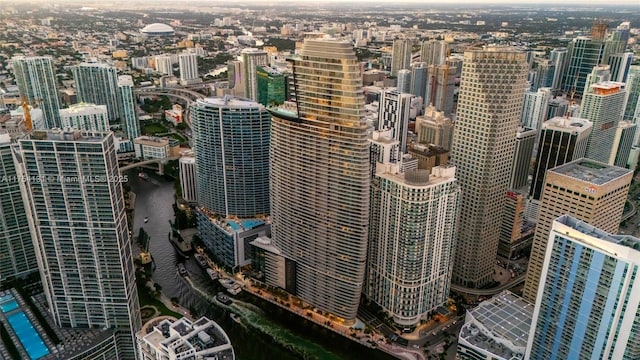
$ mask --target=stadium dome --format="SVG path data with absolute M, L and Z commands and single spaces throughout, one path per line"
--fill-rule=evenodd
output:
M 149 25 L 148 25 L 141 30 L 141 33 L 152 36 L 170 36 L 175 34 L 174 29 L 170 26 L 165 24 L 159 23 L 154 23 Z

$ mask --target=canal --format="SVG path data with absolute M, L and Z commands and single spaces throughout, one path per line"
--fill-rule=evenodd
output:
M 386 360 L 394 358 L 385 353 L 367 348 L 290 313 L 272 304 L 246 295 L 229 306 L 209 301 L 191 287 L 186 280 L 177 274 L 176 267 L 177 262 L 183 262 L 189 272 L 189 280 L 209 294 L 214 295 L 222 289 L 217 282 L 213 282 L 199 267 L 192 256 L 186 260 L 178 254 L 168 240 L 170 228 L 169 220 L 173 220 L 174 183 L 149 172 L 150 181 L 139 178 L 135 169 L 128 172 L 129 184 L 136 195 L 133 234 L 138 234 L 139 228 L 143 227 L 150 237 L 150 250 L 156 265 L 153 275 L 154 281 L 162 286 L 162 292 L 169 298 L 176 297 L 185 308 L 195 308 L 198 314 L 203 314 L 219 323 L 229 335 L 237 355 L 237 360 L 308 359 L 330 360 L 366 358 L 372 360 Z M 232 311 L 240 316 L 239 322 L 233 321 L 229 316 Z M 148 216 L 148 223 L 143 222 Z

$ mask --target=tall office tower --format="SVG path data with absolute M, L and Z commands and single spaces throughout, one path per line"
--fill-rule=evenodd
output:
M 585 119 L 568 117 L 555 117 L 543 123 L 535 165 L 531 187 L 529 193 L 531 200 L 540 201 L 547 171 L 548 170 L 572 161 L 584 157 L 589 136 L 592 130 L 593 123 Z
M 397 76 L 398 71 L 405 69 L 409 69 L 410 67 L 412 55 L 412 41 L 409 39 L 395 39 L 393 42 L 393 51 L 391 61 L 391 67 L 390 76 Z
M 633 171 L 618 167 L 608 165 L 583 158 L 565 164 L 547 171 L 538 216 L 535 236 L 531 252 L 523 295 L 525 299 L 533 303 L 535 302 L 551 227 L 554 219 L 564 214 L 568 214 L 609 232 L 616 232 L 620 223 Z
M 244 88 L 244 93 L 246 97 L 254 101 L 258 101 L 257 70 L 257 66 L 268 66 L 268 54 L 264 51 L 251 48 L 243 50 L 241 54 L 242 58 L 242 75 L 244 82 L 243 86 Z
M 425 97 L 425 107 L 431 105 L 435 106 L 438 111 L 441 111 L 448 115 L 453 113 L 454 95 L 456 74 L 456 68 L 451 66 L 452 62 L 446 61 L 445 65 L 432 65 L 428 67 L 427 74 L 427 81 Z
M 411 76 L 410 93 L 423 99 L 425 99 L 427 79 L 427 73 L 428 69 L 425 63 L 413 63 L 411 66 Z
M 551 88 L 555 90 L 561 88 L 563 76 L 564 73 L 568 64 L 567 65 L 568 55 L 567 57 L 568 52 L 566 48 L 556 48 L 551 51 L 550 55 L 550 59 L 555 69 L 552 81 Z
M 38 270 L 34 248 L 19 182 L 20 182 L 13 159 L 11 147 L 12 140 L 9 134 L 0 134 L 0 193 L 2 197 L 0 201 L 0 245 L 0 279 L 3 282 L 8 279 L 25 276 Z
M 134 92 L 134 85 L 132 77 L 129 75 L 122 75 L 118 77 L 118 87 L 119 97 L 122 102 L 121 110 L 122 122 L 126 136 L 130 144 L 125 146 L 127 151 L 133 151 L 133 140 L 140 136 L 140 127 L 137 116 L 136 103 Z
M 623 120 L 633 122 L 637 124 L 640 122 L 640 66 L 635 65 L 630 67 L 629 73 L 626 84 L 626 91 L 625 108 L 623 116 Z M 633 143 L 637 145 L 637 138 Z
M 141 329 L 141 321 L 131 244 L 129 237 L 121 179 L 119 172 L 113 134 L 109 132 L 96 132 L 66 131 L 55 129 L 44 131 L 35 131 L 20 140 L 14 152 L 20 175 L 27 179 L 41 179 L 21 184 L 22 190 L 27 196 L 27 212 L 32 235 L 34 239 L 40 273 L 50 312 L 57 326 L 76 328 L 110 328 L 116 330 L 118 351 L 121 358 L 136 359 L 134 333 Z
M 160 56 L 156 56 L 155 59 L 155 70 L 160 73 L 167 75 L 173 75 L 173 63 L 171 57 L 166 55 L 162 55 Z
M 190 115 L 193 127 L 199 209 L 197 216 L 200 236 L 205 244 L 213 253 L 218 260 L 230 268 L 247 265 L 250 261 L 249 247 L 245 245 L 245 239 L 257 233 L 265 233 L 267 229 L 265 221 L 256 219 L 263 219 L 270 214 L 269 183 L 269 162 L 270 116 L 264 106 L 252 101 L 227 96 L 223 98 L 208 98 L 195 101 L 190 108 Z M 233 223 L 232 219 L 238 219 L 238 223 Z
M 243 72 L 242 61 L 231 61 L 227 64 L 228 78 L 228 87 L 233 90 L 234 96 L 240 97 L 244 97 L 245 83 L 244 76 Z
M 434 65 L 444 65 L 448 55 L 449 49 L 449 45 L 444 41 L 429 40 L 422 43 L 421 50 L 421 61 L 427 64 L 427 66 Z
M 634 144 L 634 138 L 637 131 L 637 124 L 624 121 L 620 121 L 617 128 L 609 161 L 609 164 L 621 167 L 626 167 L 632 147 Z
M 604 41 L 594 39 L 587 37 L 577 37 L 568 45 L 568 57 L 566 69 L 563 75 L 562 88 L 565 92 L 570 93 L 574 92 L 579 95 L 585 93 L 585 83 L 587 75 L 590 74 L 593 68 L 601 63 L 603 59 L 604 49 Z
M 593 128 L 587 146 L 586 157 L 598 161 L 608 163 L 612 151 L 615 134 L 618 124 L 621 119 L 624 108 L 625 92 L 623 88 L 624 84 L 615 82 L 603 82 L 591 85 L 591 91 L 584 94 L 579 117 L 590 120 L 593 124 Z
M 108 111 L 106 105 L 99 105 L 84 103 L 81 103 L 70 106 L 69 108 L 60 110 L 60 117 L 63 128 L 70 128 L 80 130 L 105 132 L 110 130 L 108 115 Z
M 366 122 L 363 118 L 364 108 L 361 68 L 350 42 L 325 39 L 305 39 L 300 58 L 293 61 L 297 94 L 297 110 L 273 110 L 270 156 L 270 180 L 273 244 L 281 253 L 287 276 L 279 285 L 322 311 L 327 311 L 349 322 L 355 320 L 364 278 L 368 232 L 370 179 L 369 148 Z
M 633 59 L 633 52 L 627 52 L 625 53 L 621 53 L 611 54 L 608 58 L 608 62 L 607 62 L 610 66 L 611 77 L 610 80 L 618 82 L 626 82 Z
M 527 185 L 528 178 L 534 147 L 538 132 L 536 129 L 526 128 L 519 128 L 516 134 L 516 141 L 514 155 L 512 161 L 511 174 L 509 184 L 509 189 L 519 189 Z
M 628 360 L 640 358 L 640 339 L 637 335 L 640 321 L 640 282 L 637 277 L 640 267 L 640 239 L 630 236 L 612 235 L 611 231 L 605 231 L 568 215 L 564 215 L 554 220 L 548 238 L 548 249 L 545 254 L 541 282 L 537 295 L 525 358 L 529 360 L 544 359 L 623 359 Z
M 197 178 L 195 161 L 195 157 L 191 156 L 181 156 L 179 160 L 179 167 L 180 183 L 182 192 L 182 198 L 185 202 L 192 203 L 197 203 Z
M 511 190 L 506 192 L 505 204 L 501 218 L 498 251 L 498 256 L 508 260 L 512 260 L 517 256 L 528 252 L 531 246 L 533 235 L 533 231 L 535 228 L 532 223 L 527 222 L 525 217 L 526 203 L 526 198 L 524 193 L 515 190 Z
M 610 55 L 617 54 L 625 52 L 627 45 L 630 33 L 630 22 L 626 22 L 618 26 L 615 30 L 608 32 L 607 37 L 605 41 L 604 60 L 608 59 Z
M 521 126 L 538 130 L 541 128 L 542 124 L 546 119 L 548 103 L 552 98 L 552 93 L 551 88 L 541 88 L 534 92 L 526 92 L 524 98 L 520 120 Z
M 541 88 L 551 88 L 553 82 L 554 76 L 556 69 L 554 64 L 552 61 L 543 59 L 533 61 L 535 66 L 533 70 L 531 70 L 535 72 L 535 80 L 532 84 L 530 91 L 534 92 Z
M 13 71 L 20 94 L 32 105 L 42 108 L 44 117 L 44 125 L 46 129 L 60 127 L 59 112 L 60 106 L 51 57 L 28 57 L 18 56 L 12 58 Z
M 596 84 L 602 82 L 611 81 L 611 75 L 610 66 L 605 64 L 606 65 L 601 65 L 595 66 L 592 70 L 587 76 L 585 82 L 585 89 L 584 93 L 588 93 L 591 92 L 591 85 Z
M 187 85 L 198 81 L 198 55 L 190 53 L 183 53 L 179 55 L 179 64 L 180 80 L 182 84 Z
M 457 232 L 458 240 L 454 268 L 453 281 L 468 287 L 480 287 L 490 282 L 493 274 L 498 245 L 499 227 L 495 227 L 495 220 L 500 218 L 508 185 L 515 145 L 515 136 L 518 126 L 524 93 L 528 86 L 526 79 L 528 67 L 524 53 L 496 48 L 465 52 L 451 156 L 453 164 L 457 167 L 457 177 L 461 190 L 461 213 Z
M 378 163 L 375 176 L 372 180 L 369 249 L 367 259 L 367 273 L 363 293 L 391 316 L 396 324 L 405 328 L 413 328 L 432 311 L 447 301 L 451 280 L 451 264 L 455 247 L 455 226 L 458 210 L 459 189 L 455 179 L 455 167 L 437 167 L 432 169 L 431 173 L 427 170 L 409 170 L 401 172 L 399 163 Z
M 397 88 L 398 92 L 405 93 L 410 93 L 411 87 L 410 89 L 411 83 L 411 71 L 406 69 L 403 69 L 398 71 L 397 76 Z
M 84 63 L 71 68 L 74 77 L 78 101 L 88 103 L 107 106 L 109 120 L 114 121 L 121 117 L 120 104 L 120 100 L 118 97 L 118 76 L 115 67 L 102 63 Z
M 399 141 L 400 150 L 401 154 L 406 153 L 407 143 L 407 136 L 409 120 L 412 94 L 401 93 L 393 89 L 391 90 L 380 90 L 378 125 L 378 130 L 391 129 L 393 133 L 393 138 Z
M 282 104 L 285 100 L 286 90 L 286 81 L 283 73 L 275 68 L 258 66 L 256 71 L 258 95 L 258 102 L 263 105 L 266 106 L 278 104 Z
M 417 132 L 418 143 L 433 144 L 448 150 L 451 150 L 451 143 L 453 135 L 454 124 L 451 118 L 445 116 L 443 112 L 439 112 L 432 106 L 430 106 L 425 109 L 425 115 L 416 117 L 416 124 L 415 128 Z
M 548 101 L 545 119 L 551 119 L 555 117 L 563 117 L 567 115 L 569 111 L 570 103 L 566 98 L 562 97 L 554 97 Z

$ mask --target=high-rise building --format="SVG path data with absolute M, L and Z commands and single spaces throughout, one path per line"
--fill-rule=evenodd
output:
M 18 277 L 22 277 L 38 271 L 35 252 L 21 190 L 19 182 L 23 179 L 18 177 L 11 150 L 11 138 L 9 134 L 0 134 L 0 194 L 2 194 L 0 201 L 0 243 L 0 281 Z
M 550 60 L 553 64 L 555 69 L 553 78 L 551 88 L 555 90 L 561 88 L 562 84 L 563 75 L 566 68 L 568 64 L 567 63 L 568 58 L 567 56 L 568 52 L 566 48 L 556 48 L 551 51 L 550 56 Z
M 231 268 L 248 264 L 250 260 L 248 245 L 248 237 L 266 231 L 265 221 L 252 219 L 263 219 L 270 214 L 269 183 L 269 162 L 270 116 L 264 106 L 252 101 L 227 96 L 223 98 L 209 98 L 198 100 L 191 105 L 190 113 L 193 129 L 199 210 L 198 215 L 198 226 L 201 238 L 218 260 Z M 233 222 L 233 219 L 248 219 L 244 222 Z
M 395 39 L 393 42 L 393 51 L 391 59 L 391 67 L 390 76 L 397 76 L 398 71 L 405 69 L 409 69 L 410 67 L 412 55 L 412 41 L 409 39 Z
M 180 80 L 183 85 L 187 85 L 199 81 L 198 74 L 198 55 L 191 53 L 181 53 L 178 58 L 180 76 Z
M 535 228 L 533 224 L 526 220 L 525 216 L 526 206 L 526 199 L 524 193 L 515 190 L 511 190 L 506 193 L 505 204 L 502 215 L 500 227 L 500 231 L 498 251 L 498 256 L 508 261 L 513 259 L 517 256 L 527 253 L 530 249 Z
M 364 294 L 391 316 L 396 324 L 405 328 L 413 328 L 432 311 L 447 301 L 451 279 L 451 264 L 455 247 L 455 225 L 457 217 L 459 191 L 455 179 L 455 167 L 436 167 L 431 170 L 408 170 L 402 173 L 400 163 L 377 163 L 376 174 L 372 180 L 369 237 L 369 249 L 367 257 L 367 271 Z M 393 146 L 398 144 L 383 138 L 379 146 Z
M 534 146 L 538 133 L 535 129 L 525 128 L 519 128 L 516 134 L 516 141 L 509 184 L 509 189 L 519 189 L 525 187 L 527 184 Z
M 617 128 L 611 153 L 609 164 L 621 167 L 626 167 L 632 147 L 634 144 L 634 138 L 637 131 L 637 124 L 624 121 L 620 121 Z
M 587 76 L 585 82 L 585 93 L 591 92 L 591 86 L 598 83 L 610 81 L 611 77 L 611 66 L 604 64 L 606 65 L 601 65 L 595 66 L 592 70 Z
M 554 219 L 564 214 L 568 214 L 609 232 L 616 232 L 620 223 L 633 171 L 618 167 L 608 165 L 584 158 L 570 162 L 547 171 L 537 221 L 536 230 L 527 272 L 523 296 L 528 301 L 535 302 L 544 262 L 550 230 Z
M 84 63 L 71 68 L 74 78 L 78 101 L 88 103 L 107 106 L 109 121 L 114 121 L 121 118 L 121 112 L 120 108 L 121 104 L 118 94 L 118 75 L 115 67 L 104 63 Z
M 156 71 L 165 75 L 173 75 L 173 64 L 172 60 L 170 56 L 162 55 L 161 56 L 157 56 L 154 58 L 155 62 L 155 67 Z
M 515 146 L 515 134 L 519 125 L 522 101 L 528 85 L 526 81 L 528 66 L 524 53 L 497 48 L 465 52 L 451 155 L 452 161 L 457 169 L 457 177 L 461 192 L 460 218 L 457 233 L 458 238 L 453 278 L 454 282 L 470 287 L 480 287 L 491 281 L 498 247 L 499 227 L 495 226 L 495 221 L 501 217 L 505 194 L 507 190 Z
M 59 112 L 60 107 L 54 72 L 51 57 L 28 57 L 18 56 L 12 58 L 13 71 L 20 94 L 24 97 L 29 104 L 39 107 L 43 110 L 44 128 L 48 129 L 60 127 Z
M 281 273 L 265 274 L 276 278 L 272 282 L 321 310 L 329 312 L 351 323 L 356 317 L 364 276 L 369 222 L 370 158 L 366 122 L 364 118 L 364 100 L 361 69 L 350 42 L 330 39 L 305 39 L 300 58 L 293 60 L 297 97 L 297 107 L 274 109 L 271 128 L 270 169 L 272 245 L 279 250 L 284 277 L 279 277 Z
M 136 103 L 134 92 L 134 85 L 132 77 L 129 75 L 122 75 L 118 77 L 118 91 L 120 95 L 119 97 L 122 102 L 122 113 L 121 113 L 124 132 L 128 140 L 124 147 L 126 151 L 133 151 L 133 140 L 140 136 L 140 127 L 137 116 Z
M 637 275 L 640 270 L 640 239 L 630 236 L 613 235 L 579 219 L 568 215 L 564 215 L 554 220 L 547 239 L 548 247 L 545 255 L 540 284 L 538 289 L 525 358 L 529 360 L 558 359 L 623 359 L 628 360 L 640 358 L 640 338 L 637 334 L 640 317 L 640 286 Z
M 618 53 L 610 55 L 607 62 L 610 66 L 611 77 L 610 80 L 618 82 L 626 82 L 633 59 L 633 52 L 627 52 L 625 53 Z
M 417 133 L 417 138 L 419 143 L 432 144 L 439 146 L 450 151 L 453 134 L 454 125 L 452 120 L 443 113 L 436 110 L 434 106 L 430 106 L 425 109 L 425 115 L 416 117 L 416 122 L 415 129 Z
M 509 291 L 504 291 L 488 300 L 484 301 L 474 308 L 467 311 L 465 322 L 460 331 L 457 350 L 456 359 L 463 360 L 475 360 L 482 359 L 501 360 L 522 359 L 526 349 L 533 312 L 533 306 Z
M 615 30 L 609 31 L 606 37 L 605 44 L 603 59 L 605 60 L 609 59 L 610 56 L 614 54 L 624 53 L 626 49 L 628 42 L 630 34 L 630 22 L 622 22 Z
M 110 130 L 108 115 L 108 111 L 106 105 L 100 105 L 85 103 L 79 103 L 65 109 L 60 109 L 60 115 L 61 123 L 63 128 L 71 128 L 79 130 L 106 132 Z
M 381 90 L 380 93 L 379 107 L 378 130 L 391 129 L 393 133 L 393 138 L 399 141 L 400 150 L 402 154 L 406 152 L 408 126 L 410 113 L 411 101 L 413 95 L 405 93 L 401 93 L 396 90 Z
M 566 98 L 560 97 L 554 97 L 548 101 L 548 105 L 547 106 L 545 119 L 551 119 L 555 117 L 564 117 L 569 113 L 570 102 Z
M 248 48 L 243 50 L 241 54 L 242 58 L 242 63 L 241 68 L 244 92 L 244 96 L 254 101 L 258 101 L 257 68 L 257 66 L 268 66 L 268 54 L 264 51 L 252 48 Z
M 427 73 L 428 69 L 425 63 L 419 62 L 421 63 L 413 63 L 411 66 L 411 76 L 410 93 L 423 99 L 424 102 L 426 91 L 427 77 Z
M 626 85 L 626 93 L 625 108 L 623 116 L 623 120 L 632 122 L 638 124 L 640 123 L 640 66 L 635 65 L 630 67 L 630 69 Z M 634 144 L 638 144 L 638 136 L 635 137 Z
M 411 77 L 411 71 L 407 69 L 403 69 L 398 71 L 397 76 L 397 85 L 396 85 L 398 92 L 403 93 L 410 93 Z
M 585 93 L 585 83 L 587 75 L 591 73 L 592 69 L 597 66 L 602 62 L 604 53 L 604 41 L 587 37 L 576 37 L 568 46 L 568 57 L 566 69 L 563 75 L 562 88 L 565 92 L 570 93 L 574 92 L 579 95 Z
M 611 82 L 602 82 L 591 85 L 590 91 L 585 93 L 582 103 L 579 117 L 589 120 L 593 123 L 593 128 L 587 144 L 586 157 L 598 161 L 606 163 L 609 161 L 613 146 L 616 130 L 621 119 L 624 108 L 624 101 L 626 96 L 623 83 Z
M 550 88 L 541 88 L 534 92 L 529 92 L 525 93 L 522 112 L 520 120 L 520 124 L 525 127 L 538 130 L 539 131 L 544 121 L 548 119 L 546 117 L 547 113 L 547 109 L 549 102 L 552 98 L 552 92 Z
M 451 65 L 452 61 L 446 61 L 444 65 L 429 65 L 427 72 L 427 83 L 425 91 L 425 107 L 431 105 L 435 106 L 438 111 L 441 111 L 448 115 L 453 113 L 453 104 L 455 87 L 456 67 Z
M 19 140 L 18 146 L 14 148 L 14 156 L 19 169 L 19 175 L 29 181 L 21 183 L 22 190 L 27 196 L 27 213 L 32 235 L 34 239 L 40 273 L 50 313 L 57 326 L 76 328 L 110 328 L 116 330 L 120 358 L 136 359 L 134 334 L 141 328 L 140 310 L 135 280 L 135 271 L 127 223 L 122 184 L 123 178 L 119 172 L 113 133 L 56 130 L 34 131 L 28 136 Z
M 540 200 L 545 182 L 545 177 L 548 170 L 572 161 L 578 159 L 583 158 L 586 152 L 587 141 L 592 129 L 593 124 L 586 119 L 566 117 L 562 116 L 553 118 L 544 122 L 542 127 L 538 151 L 536 156 L 535 167 L 529 195 L 532 200 Z
M 447 58 L 449 49 L 449 45 L 444 41 L 430 40 L 422 43 L 421 50 L 421 61 L 427 64 L 427 66 L 434 65 L 444 65 Z
M 195 166 L 195 157 L 191 156 L 181 156 L 179 160 L 179 168 L 180 182 L 182 193 L 182 198 L 185 202 L 192 203 L 197 203 L 197 176 Z
M 258 97 L 257 102 L 265 106 L 281 104 L 285 101 L 285 86 L 286 88 L 285 78 L 282 72 L 274 68 L 258 66 L 256 71 L 257 81 L 257 90 Z

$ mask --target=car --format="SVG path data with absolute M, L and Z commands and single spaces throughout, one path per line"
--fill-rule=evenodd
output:
M 412 347 L 418 349 L 420 348 L 420 346 L 416 344 L 413 344 Z
M 454 320 L 452 323 L 454 326 L 457 322 L 457 320 Z

